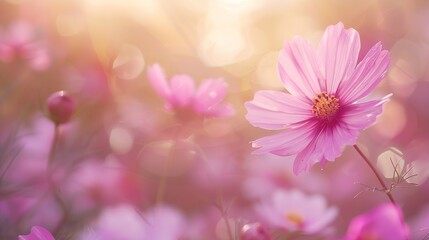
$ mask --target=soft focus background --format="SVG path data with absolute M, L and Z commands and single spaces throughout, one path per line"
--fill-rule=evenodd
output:
M 418 174 L 394 188 L 393 194 L 401 206 L 413 239 L 423 239 L 429 231 L 429 184 L 426 180 L 429 167 L 429 1 L 405 1 L 399 0 L 363 1 L 254 0 L 0 0 L 0 239 L 15 239 L 20 234 L 27 234 L 31 226 L 38 225 L 49 229 L 59 239 L 88 239 L 92 236 L 119 236 L 115 239 L 142 239 L 137 236 L 155 239 L 229 239 L 226 218 L 234 233 L 244 224 L 260 221 L 254 209 L 257 203 L 276 189 L 298 189 L 307 195 L 322 195 L 329 205 L 338 207 L 338 214 L 330 225 L 329 237 L 342 237 L 351 218 L 387 201 L 386 196 L 373 187 L 380 187 L 372 173 L 352 147 L 347 147 L 342 156 L 322 169 L 316 164 L 309 173 L 294 176 L 291 169 L 293 157 L 261 156 L 252 155 L 250 141 L 274 133 L 252 127 L 245 119 L 244 102 L 251 100 L 255 91 L 263 89 L 284 90 L 277 74 L 277 59 L 284 42 L 298 35 L 308 38 L 316 45 L 326 27 L 341 21 L 348 28 L 355 28 L 360 34 L 362 45 L 361 56 L 379 40 L 392 56 L 391 68 L 387 76 L 371 95 L 376 97 L 394 93 L 376 125 L 362 132 L 358 140 L 368 157 L 389 175 L 386 159 L 398 159 Z M 157 95 L 147 78 L 147 67 L 159 62 L 169 79 L 176 74 L 188 74 L 198 83 L 209 77 L 223 77 L 229 86 L 226 101 L 235 107 L 235 116 L 207 119 L 199 126 L 186 126 L 187 137 L 178 139 L 175 133 L 185 127 L 164 106 L 165 100 Z M 77 108 L 72 121 L 62 126 L 55 161 L 55 181 L 58 186 L 54 195 L 45 179 L 47 162 L 55 127 L 46 116 L 45 99 L 57 90 L 65 90 L 77 101 Z M 31 49 L 10 53 L 4 45 L 22 42 L 30 43 Z

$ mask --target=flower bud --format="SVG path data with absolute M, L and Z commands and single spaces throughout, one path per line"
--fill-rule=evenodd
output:
M 268 232 L 265 227 L 264 227 L 259 223 L 251 223 L 244 225 L 241 230 L 241 239 L 244 240 L 271 240 L 273 239 L 269 236 Z
M 64 91 L 59 91 L 54 93 L 48 98 L 46 102 L 49 114 L 50 119 L 55 123 L 59 125 L 68 122 L 72 116 L 75 110 L 76 106 L 74 99 L 70 96 Z

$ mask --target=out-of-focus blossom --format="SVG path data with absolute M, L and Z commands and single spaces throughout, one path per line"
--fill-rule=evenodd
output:
M 46 102 L 47 107 L 49 112 L 49 116 L 54 123 L 57 124 L 63 124 L 68 122 L 74 113 L 75 112 L 76 104 L 74 99 L 64 91 L 58 91 L 49 96 L 49 97 Z
M 365 214 L 358 216 L 352 220 L 350 224 L 346 235 L 343 240 L 379 239 L 400 240 L 408 239 L 408 228 L 404 222 L 401 210 L 397 207 L 391 204 L 384 204 Z
M 20 240 L 55 240 L 51 233 L 49 231 L 42 227 L 38 226 L 35 226 L 31 228 L 31 231 L 29 235 L 21 235 L 17 238 Z
M 82 235 L 77 239 L 84 240 L 111 240 L 122 239 L 135 240 L 144 239 L 145 233 L 144 227 L 145 223 L 144 219 L 132 206 L 128 205 L 121 205 L 115 207 L 107 208 L 103 211 L 95 224 L 88 230 L 82 233 Z
M 268 233 L 268 231 L 264 226 L 259 223 L 249 223 L 251 224 L 246 224 L 242 227 L 241 232 L 241 239 L 244 240 L 271 240 L 274 239 L 270 237 Z
M 280 54 L 278 66 L 281 80 L 290 94 L 276 91 L 258 91 L 253 100 L 245 104 L 248 112 L 246 118 L 254 126 L 271 130 L 290 129 L 277 134 L 259 139 L 253 142 L 253 147 L 260 148 L 254 152 L 260 154 L 271 153 L 283 156 L 296 155 L 294 163 L 294 173 L 298 174 L 304 171 L 308 171 L 315 163 L 319 162 L 323 165 L 328 161 L 332 161 L 340 155 L 344 146 L 354 144 L 360 131 L 375 123 L 377 117 L 382 111 L 382 105 L 389 100 L 390 95 L 381 99 L 364 102 L 359 102 L 374 89 L 383 78 L 389 65 L 390 59 L 388 51 L 382 49 L 381 43 L 375 44 L 369 51 L 360 63 L 357 63 L 360 49 L 360 41 L 358 32 L 353 29 L 345 30 L 342 22 L 328 27 L 317 49 L 312 46 L 310 42 L 300 37 L 286 43 Z
M 17 144 L 22 147 L 17 157 L 13 161 L 5 173 L 2 180 L 5 182 L 26 186 L 27 184 L 31 184 L 31 190 L 36 190 L 42 193 L 47 190 L 48 185 L 47 178 L 47 171 L 48 157 L 53 137 L 54 129 L 52 122 L 46 118 L 41 116 L 36 116 L 31 124 L 31 125 L 21 128 L 18 132 L 21 137 L 17 140 Z M 39 189 L 40 187 L 44 189 Z
M 145 231 L 145 239 L 180 239 L 182 235 L 184 235 L 187 229 L 186 222 L 184 217 L 179 211 L 174 208 L 165 205 L 161 205 L 153 208 L 143 213 L 143 218 L 147 221 L 144 227 Z
M 78 210 L 84 210 L 106 205 L 117 204 L 123 202 L 135 203 L 141 201 L 139 197 L 140 192 L 136 186 L 137 184 L 132 177 L 126 174 L 127 172 L 125 168 L 113 161 L 105 161 L 103 164 L 96 161 L 92 161 L 88 159 L 85 163 L 79 166 L 70 177 L 70 178 L 65 185 L 64 193 L 71 194 L 69 198 L 79 203 L 75 206 L 81 208 Z M 104 177 L 100 178 L 100 173 Z
M 256 210 L 268 226 L 276 229 L 280 229 L 290 231 L 301 231 L 310 234 L 326 230 L 328 225 L 332 222 L 337 215 L 338 210 L 334 207 L 328 207 L 326 201 L 323 197 L 318 195 L 310 196 L 306 196 L 301 192 L 297 190 L 292 190 L 288 191 L 282 190 L 278 190 L 270 197 L 264 200 L 261 204 L 256 206 Z
M 182 215 L 176 210 L 167 206 L 158 206 L 143 213 L 138 213 L 132 206 L 126 205 L 122 205 L 113 208 L 109 208 L 104 211 L 92 229 L 83 233 L 79 239 L 84 240 L 96 239 L 105 240 L 109 240 L 126 239 L 130 240 L 151 239 L 179 239 L 186 230 L 185 223 Z
M 18 61 L 23 61 L 29 64 L 30 67 L 35 70 L 44 70 L 49 67 L 51 62 L 47 47 L 38 39 L 37 32 L 35 27 L 26 22 L 20 21 L 22 22 L 17 22 L 11 25 L 9 32 L 6 32 L 0 35 L 0 61 L 8 63 Z
M 148 79 L 158 94 L 166 100 L 167 102 L 165 106 L 168 110 L 174 111 L 178 118 L 185 121 L 194 119 L 197 117 L 216 117 L 229 116 L 233 114 L 234 110 L 230 104 L 222 103 L 227 93 L 227 83 L 221 78 L 213 78 L 204 80 L 197 89 L 193 79 L 187 75 L 176 75 L 171 78 L 169 83 L 160 65 L 156 64 L 149 68 L 148 73 Z

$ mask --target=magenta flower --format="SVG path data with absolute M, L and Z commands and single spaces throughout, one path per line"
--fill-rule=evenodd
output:
M 221 103 L 227 95 L 227 83 L 221 78 L 213 78 L 204 80 L 197 90 L 193 79 L 187 75 L 174 75 L 171 79 L 169 84 L 162 69 L 158 64 L 155 64 L 148 69 L 148 79 L 158 94 L 167 101 L 166 106 L 167 109 L 175 112 L 178 118 L 182 120 L 188 120 L 193 119 L 196 117 L 214 117 L 229 116 L 233 114 L 234 110 L 230 104 L 223 104 Z
M 42 41 L 38 40 L 36 35 L 37 31 L 29 23 L 23 22 L 17 22 L 11 25 L 9 32 L 3 33 L 0 37 L 0 60 L 7 63 L 12 62 L 20 61 L 26 62 L 29 66 L 35 70 L 44 70 L 50 66 L 51 61 L 48 52 L 47 48 Z
M 264 200 L 261 204 L 256 206 L 256 210 L 267 225 L 275 229 L 280 229 L 290 231 L 299 231 L 310 234 L 326 230 L 328 225 L 334 220 L 337 215 L 338 210 L 334 207 L 328 207 L 326 201 L 323 197 L 318 195 L 310 196 L 306 196 L 299 191 L 295 190 L 286 191 L 282 190 L 278 190 L 270 197 Z
M 254 126 L 270 130 L 288 129 L 289 130 L 270 136 L 264 137 L 253 142 L 253 147 L 260 148 L 254 152 L 259 154 L 270 153 L 283 156 L 296 155 L 294 163 L 294 173 L 298 174 L 303 171 L 308 171 L 315 163 L 319 162 L 323 165 L 328 161 L 334 161 L 341 153 L 345 145 L 355 144 L 359 132 L 376 122 L 376 118 L 382 111 L 382 105 L 389 100 L 390 95 L 381 99 L 361 102 L 378 84 L 383 78 L 388 68 L 390 60 L 388 51 L 382 49 L 381 43 L 375 44 L 361 61 L 357 64 L 360 47 L 359 33 L 353 29 L 345 30 L 342 23 L 328 27 L 317 49 L 316 49 L 305 39 L 298 37 L 286 43 L 280 54 L 278 66 L 281 80 L 290 94 L 277 91 L 258 91 L 253 100 L 245 104 L 248 112 L 246 118 Z
M 18 240 L 55 240 L 51 233 L 49 231 L 42 227 L 38 226 L 33 226 L 29 235 L 20 235 L 18 238 Z
M 408 239 L 408 228 L 404 222 L 401 210 L 397 207 L 391 204 L 385 204 L 380 206 L 368 213 L 358 216 L 352 220 L 350 224 L 346 235 L 343 240 L 349 240 L 378 239 L 401 240 Z

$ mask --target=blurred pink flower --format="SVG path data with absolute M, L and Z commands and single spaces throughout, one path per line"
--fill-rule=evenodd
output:
M 120 205 L 113 207 L 105 208 L 101 214 L 93 225 L 87 228 L 77 239 L 82 240 L 113 240 L 120 239 L 135 240 L 144 239 L 145 233 L 144 229 L 145 221 L 143 217 L 136 210 L 133 206 L 129 205 Z
M 76 168 L 64 186 L 64 192 L 69 196 L 68 198 L 80 204 L 75 206 L 84 211 L 96 207 L 101 207 L 107 205 L 113 205 L 124 202 L 131 203 L 141 202 L 141 198 L 139 196 L 141 193 L 136 181 L 130 174 L 129 176 L 127 169 L 114 161 L 110 161 L 100 162 L 87 159 L 85 163 Z M 99 178 L 101 173 L 104 178 Z
M 9 63 L 15 61 L 24 61 L 28 63 L 33 70 L 43 70 L 47 69 L 50 65 L 51 61 L 46 47 L 43 42 L 38 40 L 36 34 L 36 30 L 33 26 L 28 23 L 22 21 L 20 22 L 15 22 L 11 26 L 8 33 L 3 33 L 0 37 L 0 61 Z
M 185 220 L 180 212 L 174 208 L 167 206 L 156 206 L 143 213 L 136 211 L 135 207 L 128 205 L 121 205 L 105 209 L 90 231 L 83 232 L 81 236 L 77 239 L 84 240 L 92 240 L 96 239 L 105 240 L 110 240 L 125 239 L 130 240 L 153 239 L 180 239 L 187 228 L 185 226 Z
M 143 213 L 144 219 L 147 221 L 144 227 L 145 231 L 145 239 L 180 239 L 185 233 L 187 229 L 185 218 L 181 212 L 175 208 L 169 206 L 163 205 L 159 205 Z
M 390 62 L 389 52 L 382 49 L 381 43 L 375 44 L 359 64 L 357 64 L 360 47 L 359 33 L 353 29 L 345 30 L 342 22 L 328 27 L 317 49 L 312 46 L 308 41 L 300 37 L 286 43 L 280 54 L 278 66 L 281 80 L 290 94 L 277 91 L 258 91 L 253 100 L 245 104 L 248 112 L 246 118 L 254 126 L 270 130 L 290 129 L 271 136 L 264 137 L 253 142 L 253 147 L 260 148 L 254 152 L 259 154 L 270 153 L 283 156 L 296 155 L 294 163 L 294 173 L 298 174 L 303 171 L 307 171 L 317 162 L 324 164 L 328 161 L 332 161 L 340 155 L 344 146 L 354 144 L 360 131 L 375 123 L 377 117 L 382 111 L 382 105 L 389 100 L 390 95 L 381 99 L 364 102 L 358 102 L 372 91 L 384 77 Z
M 178 118 L 182 120 L 188 120 L 193 119 L 196 117 L 216 117 L 229 116 L 235 113 L 231 104 L 223 104 L 221 103 L 227 95 L 227 84 L 223 78 L 213 78 L 204 80 L 197 90 L 193 79 L 187 75 L 174 75 L 171 79 L 169 84 L 162 69 L 159 64 L 155 64 L 148 69 L 148 78 L 157 93 L 167 101 L 166 106 L 167 109 L 175 112 Z
M 51 233 L 49 231 L 42 227 L 38 226 L 35 226 L 31 228 L 31 231 L 29 235 L 21 235 L 17 238 L 20 240 L 55 240 Z
M 359 216 L 353 219 L 350 224 L 346 235 L 343 240 L 379 239 L 400 240 L 408 239 L 408 228 L 404 222 L 401 210 L 397 207 L 391 204 L 385 204 L 380 206 L 368 213 Z
M 264 200 L 261 204 L 256 206 L 256 210 L 267 225 L 273 228 L 281 229 L 291 231 L 301 231 L 309 234 L 319 232 L 327 229 L 327 225 L 331 223 L 337 215 L 337 209 L 334 207 L 328 207 L 325 199 L 321 195 L 306 196 L 301 192 L 297 190 L 283 191 L 285 190 L 277 190 L 271 197 Z

